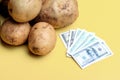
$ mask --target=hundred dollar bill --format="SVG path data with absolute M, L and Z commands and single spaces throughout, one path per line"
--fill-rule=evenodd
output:
M 94 44 L 94 43 L 99 41 L 98 37 L 96 37 L 94 33 L 91 33 L 90 35 L 83 44 L 79 47 L 78 48 L 74 53 L 73 51 L 73 54 L 78 51 L 84 48 L 85 47 L 89 46 L 90 45 Z
M 72 39 L 71 38 L 72 42 L 70 46 L 71 47 L 80 34 L 82 31 L 83 30 L 78 29 L 76 30 L 75 31 L 75 35 L 72 35 L 72 38 L 74 38 L 74 40 Z
M 82 48 L 86 42 L 91 40 L 91 37 L 92 39 L 95 35 L 95 34 L 91 32 L 87 32 L 88 34 L 86 37 L 81 43 L 75 51 L 77 51 L 77 50 Z M 86 44 L 86 46 L 87 46 L 87 45 Z
M 70 48 L 69 50 L 68 48 L 68 54 L 72 55 L 74 52 L 84 44 L 89 36 L 93 36 L 93 34 L 86 31 L 83 31 L 83 34 L 82 31 L 80 37 L 79 35 L 77 39 Z
M 97 41 L 99 42 L 94 43 L 94 44 L 83 49 L 77 52 L 73 55 L 72 54 L 73 59 L 77 62 L 79 66 L 83 69 L 92 64 L 102 59 L 106 59 L 104 58 L 108 57 L 112 55 L 112 52 L 107 45 L 103 42 Z
M 79 41 L 79 37 L 84 35 L 85 34 L 85 30 L 82 30 L 75 41 L 74 42 L 71 46 L 67 51 L 68 54 L 72 52 L 74 52 L 74 50 L 78 45 Z
M 92 44 L 93 44 L 98 41 L 97 37 L 93 36 L 92 36 L 80 47 L 83 48 Z M 78 50 L 79 50 L 79 49 L 78 48 Z
M 76 30 L 70 30 L 69 33 L 69 38 L 68 45 L 67 49 L 69 49 L 69 48 L 73 43 L 75 38 Z M 68 53 L 67 56 L 67 57 L 71 57 Z
M 64 32 L 60 34 L 60 37 L 62 41 L 66 48 L 68 48 L 69 36 L 69 31 L 65 32 Z
M 70 31 L 69 35 L 70 33 L 69 37 L 68 48 L 73 44 L 75 38 L 76 30 L 70 30 Z
M 75 37 L 75 39 L 74 42 L 80 34 L 82 30 L 81 29 L 77 29 L 76 32 Z

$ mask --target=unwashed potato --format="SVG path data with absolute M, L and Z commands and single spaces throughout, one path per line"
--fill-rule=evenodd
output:
M 48 0 L 42 0 L 42 4 L 43 4 Z
M 10 0 L 8 4 L 8 9 L 9 13 L 15 21 L 20 22 L 26 22 L 31 20 L 35 18 L 39 13 L 41 9 L 42 1 L 43 0 Z
M 0 27 L 0 36 L 1 34 L 1 25 Z M 1 41 L 1 36 L 0 39 Z
M 35 24 L 32 28 L 29 35 L 28 41 L 28 45 L 29 49 L 33 54 L 40 55 L 45 55 L 49 53 L 51 51 L 52 51 L 55 46 L 56 40 L 56 36 L 55 31 L 52 25 L 49 24 L 45 22 L 39 22 Z
M 43 4 L 42 8 L 39 14 L 34 20 L 34 22 L 44 21 L 49 23 L 53 25 L 55 29 L 56 28 L 59 28 L 67 26 L 73 23 L 77 18 L 79 14 L 78 9 L 78 7 L 77 0 L 45 0 Z
M 12 21 L 14 20 L 9 19 L 7 20 L 3 23 L 3 24 L 1 28 L 1 39 L 6 43 L 11 45 L 15 45 L 15 46 L 23 44 L 25 42 L 26 42 L 27 39 L 30 31 L 31 25 L 30 27 L 29 23 L 19 23 Z

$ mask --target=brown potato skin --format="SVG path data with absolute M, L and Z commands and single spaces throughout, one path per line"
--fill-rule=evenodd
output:
M 0 36 L 1 34 L 1 24 L 0 26 Z M 0 39 L 1 41 L 1 36 Z
M 37 22 L 42 21 L 47 22 L 53 25 L 54 28 L 61 28 L 67 26 L 71 24 L 76 20 L 79 15 L 78 8 L 77 0 L 45 0 L 41 10 L 39 14 L 34 20 L 34 22 Z
M 1 39 L 6 43 L 10 45 L 14 45 L 15 46 L 20 45 L 26 42 L 27 39 L 30 31 L 31 27 L 29 23 L 18 23 L 10 19 L 9 19 L 7 20 L 3 23 L 3 24 L 1 28 Z
M 20 22 L 27 22 L 35 18 L 39 13 L 41 9 L 42 4 L 42 0 L 10 0 L 8 4 L 8 9 L 9 13 L 15 21 Z
M 38 55 L 45 55 L 52 51 L 54 49 L 56 41 L 56 34 L 54 28 L 52 27 L 53 26 L 45 22 L 39 22 L 35 24 L 32 28 L 29 35 L 28 41 L 28 45 L 29 49 L 33 54 Z
M 42 4 L 43 4 L 48 0 L 42 0 Z

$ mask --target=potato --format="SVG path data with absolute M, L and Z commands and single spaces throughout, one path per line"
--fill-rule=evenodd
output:
M 79 14 L 78 9 L 77 1 L 75 0 L 45 0 L 41 10 L 39 14 L 34 20 L 34 22 L 44 21 L 49 23 L 53 25 L 55 29 L 56 28 L 59 28 L 67 26 L 73 23 L 77 18 Z
M 17 23 L 10 19 L 9 19 L 7 20 L 3 23 L 3 24 L 1 28 L 1 39 L 6 43 L 11 45 L 15 45 L 15 46 L 23 44 L 25 42 L 26 42 L 27 39 L 30 31 L 31 25 L 30 27 L 29 23 Z
M 48 0 L 42 0 L 42 4 L 43 4 Z
M 10 0 L 8 4 L 8 9 L 9 13 L 15 21 L 20 22 L 26 22 L 31 20 L 35 18 L 39 13 L 41 9 L 42 1 L 43 0 Z
M 8 18 L 3 17 L 0 13 L 0 35 L 1 33 L 1 27 L 3 24 Z
M 28 41 L 28 45 L 29 49 L 33 54 L 40 55 L 45 55 L 49 53 L 51 51 L 52 51 L 55 46 L 56 40 L 56 36 L 54 28 L 52 27 L 53 26 L 45 22 L 38 22 L 40 23 L 36 23 L 32 28 L 29 35 Z
M 1 24 L 0 26 L 0 34 L 1 36 Z M 0 36 L 0 41 L 1 41 L 1 37 Z

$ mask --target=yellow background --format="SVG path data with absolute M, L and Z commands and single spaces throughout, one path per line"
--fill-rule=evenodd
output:
M 20 46 L 18 47 L 14 47 L 6 45 L 0 42 L 0 80 L 120 80 L 120 0 L 78 0 L 79 10 L 79 18 L 71 25 L 67 27 L 57 30 L 56 29 L 57 35 L 57 41 L 56 46 L 52 52 L 46 56 L 42 57 L 37 57 L 30 54 L 27 48 L 27 45 Z M 97 36 L 102 37 L 100 38 L 104 39 L 111 49 L 113 51 L 114 55 L 108 58 L 98 62 L 88 67 L 83 70 L 70 58 L 66 57 L 66 50 L 61 40 L 58 35 L 59 35 L 59 33 L 76 28 L 86 29 L 88 31 L 95 32 Z

